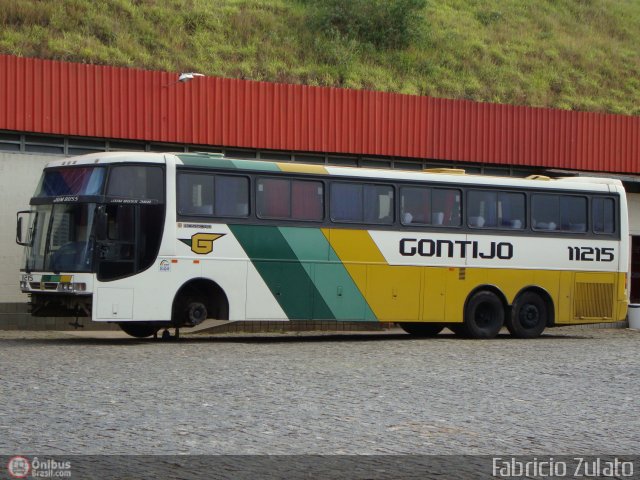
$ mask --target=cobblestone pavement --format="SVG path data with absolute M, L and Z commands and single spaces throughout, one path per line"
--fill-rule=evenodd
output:
M 244 336 L 238 334 L 185 336 L 179 342 L 143 341 L 89 332 L 80 337 L 60 332 L 0 332 L 0 454 L 181 454 L 391 454 L 414 453 L 439 454 L 636 454 L 640 446 L 640 332 L 625 330 L 578 329 L 573 327 L 553 330 L 536 340 L 515 340 L 505 335 L 490 341 L 461 340 L 445 333 L 434 339 L 414 339 L 398 331 L 369 334 L 279 334 Z

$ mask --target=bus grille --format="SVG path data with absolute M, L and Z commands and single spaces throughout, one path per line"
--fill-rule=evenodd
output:
M 574 309 L 576 319 L 587 318 L 611 318 L 613 315 L 614 285 L 609 283 L 588 283 L 576 282 L 576 289 Z

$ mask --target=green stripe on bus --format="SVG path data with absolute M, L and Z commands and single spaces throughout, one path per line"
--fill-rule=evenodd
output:
M 257 226 L 229 225 L 230 229 L 239 242 L 246 253 L 289 319 L 334 319 L 333 314 L 312 281 L 312 265 L 308 263 L 302 264 L 278 228 L 269 226 Z
M 178 156 L 182 161 L 185 166 L 197 167 L 218 168 L 234 169 L 238 167 L 231 161 L 217 156 L 213 156 L 193 154 L 187 154 Z
M 279 227 L 280 231 L 299 260 L 304 264 L 311 263 L 312 277 L 316 290 L 331 310 L 334 318 L 341 320 L 361 320 L 376 321 L 375 316 L 361 293 L 320 229 L 315 228 Z
M 251 160 L 238 160 L 235 159 L 231 160 L 238 169 L 248 170 L 269 171 L 273 171 L 280 172 L 279 167 L 274 163 L 261 161 Z
M 255 160 L 233 159 L 229 159 L 215 154 L 211 155 L 203 154 L 182 154 L 178 156 L 182 161 L 185 166 L 213 168 L 237 169 L 246 170 L 269 171 L 280 171 L 279 167 L 275 163 Z

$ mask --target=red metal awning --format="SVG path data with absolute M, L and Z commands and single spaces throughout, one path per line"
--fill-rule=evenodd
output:
M 640 173 L 640 117 L 577 112 L 415 96 L 369 91 L 303 86 L 211 77 L 198 77 L 186 83 L 175 83 L 178 74 L 173 73 L 73 63 L 0 55 L 0 129 L 53 134 L 265 149 L 418 158 L 622 173 Z

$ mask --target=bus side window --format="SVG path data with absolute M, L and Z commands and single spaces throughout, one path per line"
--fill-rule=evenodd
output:
M 461 226 L 461 210 L 460 206 L 461 202 L 461 193 L 459 190 L 449 189 L 434 189 L 432 195 L 432 210 L 435 225 L 452 226 Z
M 348 183 L 336 183 L 331 184 L 331 203 L 330 207 L 332 220 L 340 222 L 362 222 L 363 216 L 363 185 Z
M 593 198 L 593 229 L 595 233 L 606 234 L 614 233 L 615 229 L 615 201 L 611 198 Z
M 364 222 L 378 224 L 391 224 L 393 221 L 393 188 L 389 186 L 375 185 L 364 185 Z
M 262 218 L 274 218 L 307 221 L 321 221 L 324 214 L 324 192 L 322 182 L 314 181 L 267 178 L 258 180 L 257 185 L 256 207 L 258 216 Z
M 394 210 L 393 187 L 385 185 L 346 183 L 335 182 L 331 186 L 331 219 L 338 222 L 348 222 L 378 224 L 393 224 Z
M 324 192 L 322 182 L 299 180 L 292 180 L 291 194 L 292 198 L 291 203 L 291 217 L 295 220 L 304 220 L 321 221 L 324 216 Z
M 491 228 L 497 226 L 497 193 L 490 191 L 469 191 L 467 201 L 467 218 L 468 226 L 482 228 Z
M 271 178 L 261 178 L 257 181 L 256 204 L 257 215 L 262 218 L 290 218 L 291 214 L 291 181 L 287 179 Z
M 587 232 L 587 198 L 571 195 L 541 194 L 532 195 L 532 221 L 534 230 L 559 230 L 567 232 Z
M 249 213 L 249 181 L 247 177 L 216 175 L 214 193 L 215 191 L 215 214 L 218 216 L 225 216 L 246 217 Z
M 178 177 L 178 214 L 185 215 L 213 215 L 214 180 L 213 175 L 199 174 L 180 174 Z
M 401 222 L 406 225 L 409 224 L 428 225 L 432 223 L 431 208 L 431 189 L 422 187 L 402 187 L 400 195 L 401 211 Z M 442 223 L 442 218 L 439 222 Z
M 501 228 L 518 229 L 522 229 L 526 226 L 525 219 L 525 195 L 521 193 L 517 193 L 499 192 L 497 209 Z
M 560 214 L 559 199 L 558 195 L 544 194 L 536 194 L 532 196 L 532 213 L 532 226 L 534 230 L 556 230 L 560 222 Z
M 561 227 L 562 231 L 581 232 L 587 232 L 587 198 L 574 196 L 562 195 L 560 198 L 560 205 Z

